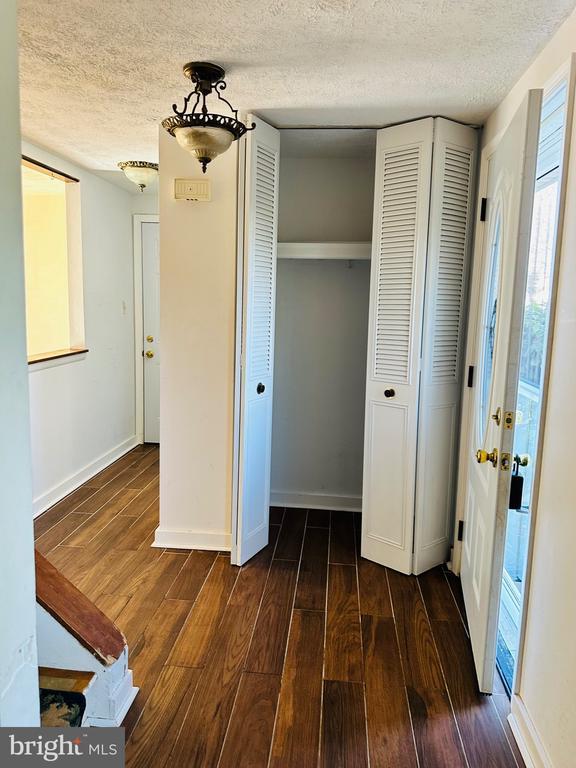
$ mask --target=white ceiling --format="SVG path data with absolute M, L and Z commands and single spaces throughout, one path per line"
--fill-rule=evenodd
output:
M 169 0 L 20 0 L 22 129 L 26 138 L 91 168 L 112 172 L 121 159 L 157 160 L 158 123 L 171 113 L 172 102 L 181 103 L 189 85 L 180 69 L 187 60 L 211 60 L 228 68 L 227 96 L 235 106 L 254 110 L 278 126 L 375 126 L 435 113 L 474 123 L 483 121 L 574 7 L 574 0 L 293 0 Z

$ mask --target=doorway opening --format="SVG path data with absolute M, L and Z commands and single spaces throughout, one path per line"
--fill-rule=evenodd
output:
M 565 79 L 543 96 L 528 267 L 524 304 L 516 417 L 512 457 L 512 473 L 510 503 L 507 520 L 496 655 L 497 668 L 508 693 L 512 692 L 519 647 L 523 599 L 530 535 L 535 473 L 538 462 L 539 437 L 543 408 L 550 319 L 552 308 L 556 249 L 568 87 Z
M 159 247 L 159 215 L 137 214 L 134 219 L 134 330 L 136 409 L 136 433 L 140 442 L 157 444 L 160 440 L 160 270 Z
M 360 512 L 362 503 L 362 486 L 366 368 L 376 130 L 281 130 L 280 155 L 275 333 L 275 376 L 272 433 L 271 505 Z

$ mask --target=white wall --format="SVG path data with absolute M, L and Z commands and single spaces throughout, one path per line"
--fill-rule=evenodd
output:
M 212 181 L 212 200 L 208 204 L 173 200 L 174 179 L 178 177 L 200 178 L 202 174 L 198 162 L 161 128 L 160 133 L 160 220 L 161 322 L 162 353 L 161 364 L 161 419 L 160 526 L 155 535 L 157 545 L 230 549 L 232 478 L 233 394 L 234 385 L 237 203 L 237 144 L 210 164 L 206 177 Z
M 576 209 L 576 126 L 573 133 L 559 280 L 558 302 L 554 327 L 554 340 L 541 472 L 540 496 L 538 504 L 524 654 L 519 685 L 519 696 L 512 700 L 513 725 L 537 766 L 573 768 L 576 751 L 576 584 L 576 558 L 573 551 L 576 538 L 576 520 L 574 494 L 573 437 L 576 432 L 576 402 L 574 396 L 576 372 L 576 219 L 573 214 Z M 488 120 L 484 134 L 485 145 L 506 126 L 529 88 L 543 87 L 576 49 L 576 13 L 573 13 Z
M 35 582 L 34 575 L 27 366 L 26 353 L 25 313 L 19 148 L 20 144 L 17 57 L 16 7 L 14 0 L 8 0 L 0 5 L 0 136 L 0 298 L 1 356 L 0 381 L 0 727 L 39 725 L 39 717 L 35 613 Z
M 277 284 L 272 465 L 272 502 L 283 505 L 324 505 L 330 507 L 361 508 L 364 412 L 370 268 L 370 261 L 349 262 L 333 260 L 302 260 L 280 259 L 278 263 Z
M 374 175 L 374 158 L 302 158 L 280 156 L 278 242 L 308 242 L 367 241 L 371 239 Z
M 314 260 L 306 261 L 279 259 L 277 283 L 272 470 L 272 503 L 290 505 L 361 508 L 365 382 L 369 289 L 369 262 L 354 262 L 350 269 L 348 262 Z M 282 157 L 280 167 L 279 212 L 279 240 L 285 242 L 370 241 L 372 224 L 374 161 L 369 158 Z
M 30 398 L 34 492 L 34 510 L 39 513 L 135 444 L 134 337 L 132 221 L 135 196 L 90 172 L 28 143 L 23 144 L 23 153 L 80 179 L 83 276 L 86 355 L 50 365 L 41 364 L 30 367 Z

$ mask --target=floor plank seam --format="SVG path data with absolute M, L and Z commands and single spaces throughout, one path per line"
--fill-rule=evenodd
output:
M 322 680 L 320 702 L 320 711 L 319 728 L 317 764 L 320 768 L 322 756 L 322 742 L 324 722 L 324 684 L 326 669 L 326 646 L 328 615 L 328 602 L 330 569 L 330 559 L 332 532 L 332 513 L 329 511 L 328 532 L 328 540 L 326 570 L 326 590 L 324 616 L 325 614 L 324 629 L 323 658 L 322 671 Z
M 469 632 L 465 617 L 462 613 L 459 603 L 455 596 L 454 591 L 447 576 L 446 571 L 442 568 L 442 573 L 445 580 L 448 586 L 449 591 L 456 606 L 457 611 L 464 628 L 464 630 L 468 638 L 470 638 Z
M 276 549 L 277 548 L 283 522 L 280 524 L 280 530 L 275 542 L 273 551 L 271 554 L 265 581 L 262 590 L 249 642 L 247 646 L 246 654 L 243 661 L 241 673 L 239 677 L 238 685 L 235 692 L 234 699 L 230 714 L 224 735 L 221 746 L 216 767 L 220 764 L 227 736 L 229 731 L 237 701 L 242 675 L 245 671 L 246 664 L 252 643 L 266 589 L 268 583 Z M 243 567 L 242 565 L 239 570 L 239 574 Z
M 367 764 L 369 768 L 371 763 L 370 748 L 368 728 L 368 713 L 366 692 L 365 653 L 362 626 L 362 619 L 360 597 L 359 567 L 358 562 L 358 552 L 356 544 L 357 540 L 356 524 L 356 519 L 354 515 L 352 516 L 356 575 L 356 583 L 358 612 L 360 636 L 360 643 L 362 663 L 363 696 L 364 712 L 364 720 L 366 743 Z
M 396 614 L 392 592 L 388 575 L 388 569 L 385 567 L 385 573 L 394 628 L 398 653 L 400 660 L 402 676 L 404 683 L 404 695 L 410 724 L 415 757 L 418 768 L 420 768 L 421 764 L 417 743 L 413 717 L 412 715 L 406 683 L 406 674 L 404 666 L 407 662 L 403 657 L 399 636 Z
M 281 681 L 283 679 L 291 633 L 295 601 L 298 588 L 298 584 L 306 535 L 308 515 L 308 510 L 306 510 L 306 516 L 303 529 L 302 540 L 300 550 L 300 554 L 292 599 L 292 605 L 287 635 L 281 674 Z M 281 687 L 276 706 L 272 736 L 269 747 L 267 766 L 269 768 L 272 757 L 272 750 L 276 729 L 281 691 Z M 282 528 L 276 541 L 276 547 L 282 532 Z M 286 508 L 284 508 L 284 515 L 283 520 L 286 520 Z M 274 555 L 271 562 L 274 562 Z
M 429 626 L 435 650 L 438 660 L 446 692 L 450 706 L 453 718 L 467 767 L 472 768 L 468 754 L 465 745 L 459 722 L 456 713 L 451 692 L 448 683 L 443 663 L 441 658 L 432 623 L 430 620 L 428 609 L 421 587 L 420 580 L 416 577 L 419 592 L 423 603 L 424 609 Z M 455 603 L 454 595 L 450 589 L 450 593 Z

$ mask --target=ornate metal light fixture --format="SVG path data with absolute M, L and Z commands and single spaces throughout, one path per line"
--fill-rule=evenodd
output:
M 191 79 L 195 87 L 184 100 L 183 110 L 179 110 L 176 104 L 172 105 L 175 115 L 162 120 L 162 125 L 171 135 L 175 137 L 180 145 L 198 159 L 205 174 L 207 164 L 230 147 L 232 142 L 242 137 L 247 131 L 256 128 L 254 123 L 249 127 L 238 120 L 238 112 L 222 94 L 226 87 L 224 69 L 216 64 L 204 62 L 190 62 L 183 67 L 184 74 Z M 228 106 L 233 116 L 222 115 L 217 113 L 209 112 L 206 102 L 208 96 L 216 94 L 219 100 Z M 188 104 L 194 99 L 192 110 L 187 113 Z
M 127 161 L 118 163 L 118 167 L 122 170 L 129 180 L 136 184 L 140 187 L 142 193 L 147 186 L 154 181 L 158 174 L 158 164 L 144 161 Z

